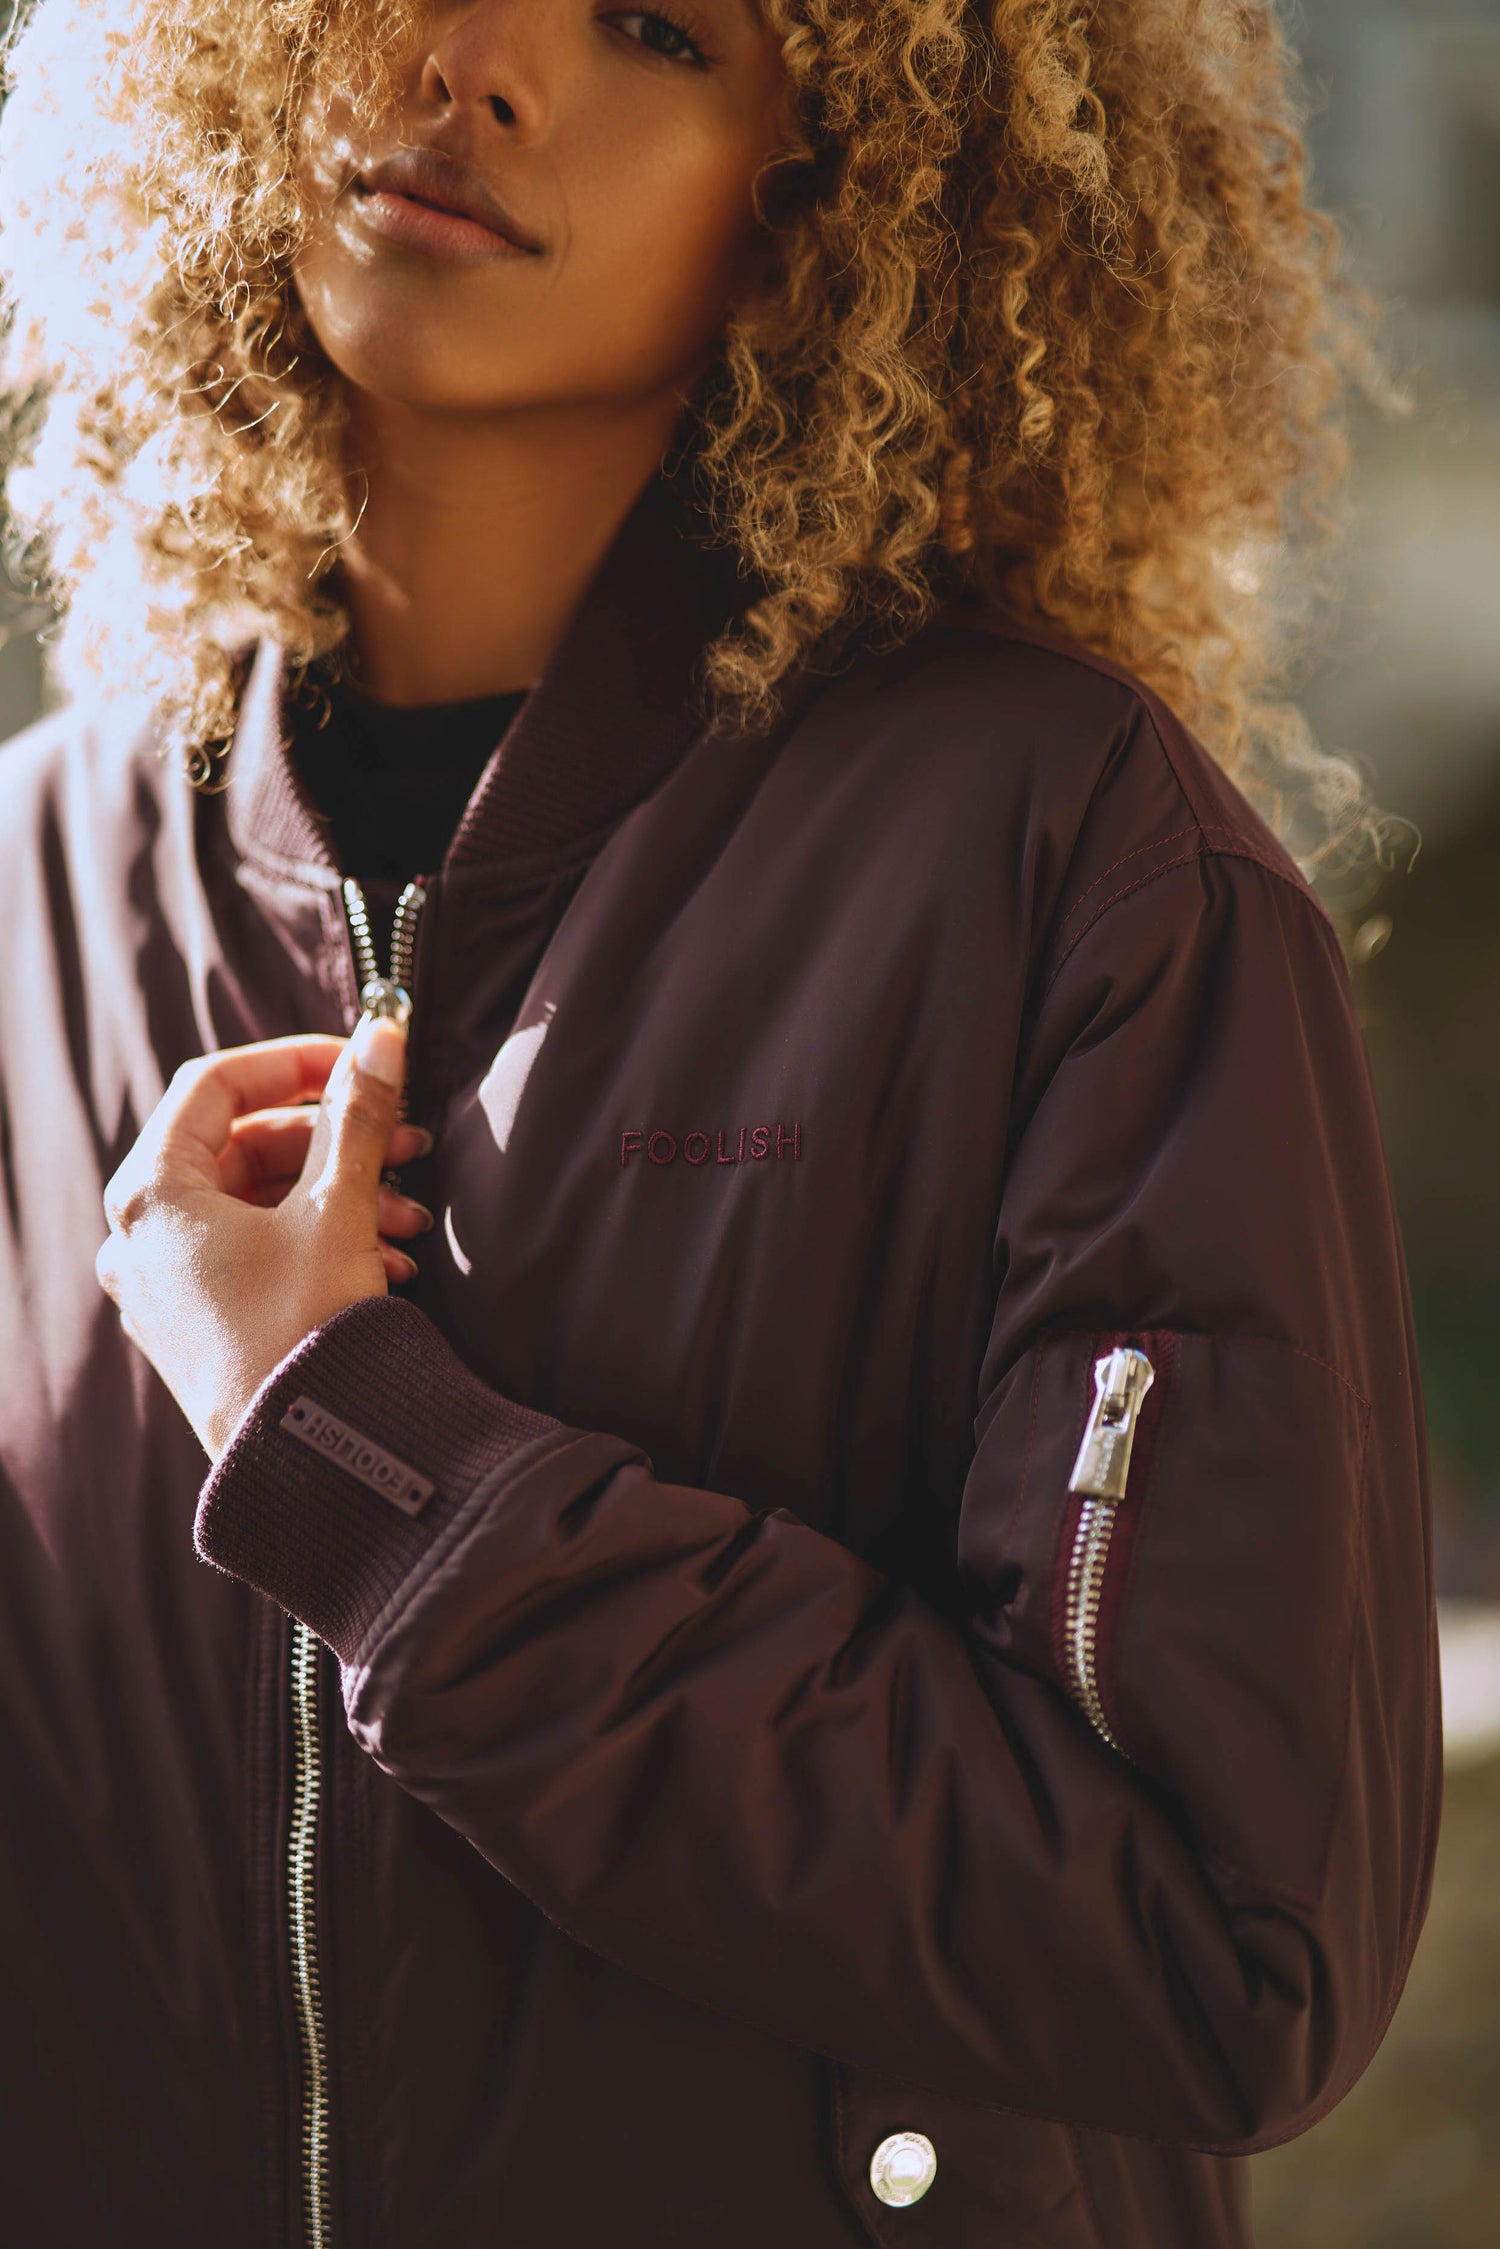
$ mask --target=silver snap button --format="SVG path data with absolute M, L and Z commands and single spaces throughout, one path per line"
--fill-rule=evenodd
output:
M 921 2199 L 932 2185 L 937 2169 L 936 2151 L 930 2139 L 918 2132 L 906 2131 L 890 2135 L 881 2142 L 871 2159 L 869 2173 L 872 2190 L 880 2202 L 893 2207 L 907 2207 Z

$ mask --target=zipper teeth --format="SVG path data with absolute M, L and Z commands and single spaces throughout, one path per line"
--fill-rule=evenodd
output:
M 414 955 L 417 918 L 426 900 L 426 889 L 420 881 L 412 881 L 406 885 L 397 904 L 393 924 L 391 946 L 391 979 L 409 992 Z
M 414 956 L 417 919 L 428 895 L 422 882 L 416 879 L 405 886 L 398 901 L 392 923 L 390 980 L 408 990 Z M 344 879 L 342 888 L 361 987 L 380 978 L 366 900 L 359 882 L 351 877 Z
M 321 1764 L 317 1718 L 317 1638 L 305 1624 L 295 1619 L 292 1628 L 291 1691 L 295 1733 L 294 1787 L 288 1850 L 288 1877 L 293 1970 L 304 2067 L 303 2153 L 306 2239 L 311 2249 L 325 2249 L 330 2237 L 328 2209 L 329 2144 L 327 2059 L 316 1931 L 315 1866 L 317 1813 L 321 1791 Z
M 1082 1507 L 1070 1558 L 1066 1615 L 1066 1638 L 1073 1691 L 1093 1726 L 1110 1746 L 1124 1754 L 1110 1727 L 1102 1705 L 1097 1674 L 1097 1637 L 1107 1555 L 1115 1518 L 1115 1504 L 1100 1498 L 1088 1498 Z
M 352 878 L 346 878 L 342 886 L 347 918 L 349 923 L 356 959 L 356 965 L 361 987 L 378 978 L 378 970 L 366 903 L 361 886 Z

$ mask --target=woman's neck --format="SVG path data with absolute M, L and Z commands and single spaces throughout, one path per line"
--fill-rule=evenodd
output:
M 595 408 L 485 418 L 435 415 L 357 393 L 351 404 L 351 453 L 365 471 L 353 481 L 358 527 L 340 552 L 344 592 L 350 610 L 355 678 L 378 700 L 394 704 L 457 701 L 530 686 L 543 670 L 615 534 L 670 446 L 681 410 L 678 400 L 655 398 L 606 420 Z

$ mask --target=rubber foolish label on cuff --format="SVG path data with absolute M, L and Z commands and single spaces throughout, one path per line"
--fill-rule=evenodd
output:
M 417 1515 L 432 1496 L 435 1486 L 400 1459 L 305 1396 L 296 1397 L 282 1417 L 280 1427 L 345 1470 L 407 1515 Z

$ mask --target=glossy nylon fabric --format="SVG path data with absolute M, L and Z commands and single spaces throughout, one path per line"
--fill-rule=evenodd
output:
M 0 751 L 0 845 L 13 942 L 0 1051 L 4 1106 L 0 1956 L 5 2231 L 28 2244 L 290 2245 L 302 2239 L 299 2066 L 285 1928 L 289 1612 L 321 1636 L 319 1928 L 330 2069 L 333 2239 L 343 2249 L 552 2249 L 597 2241 L 790 2249 L 1244 2249 L 1239 2156 L 1302 2129 L 1344 2092 L 1378 2045 L 1425 1911 L 1439 1793 L 1437 1698 L 1421 1406 L 1404 1269 L 1359 1033 L 1334 936 L 1295 868 L 1191 737 L 1129 679 L 1075 650 L 942 618 L 905 650 L 799 678 L 774 738 L 703 740 L 691 666 L 736 592 L 653 487 L 467 806 L 418 932 L 410 1110 L 439 1140 L 408 1182 L 439 1216 L 410 1289 L 340 1314 L 269 1379 L 214 1473 L 94 1282 L 101 1190 L 180 1061 L 218 1044 L 352 1023 L 355 983 L 337 881 L 286 754 L 279 652 L 259 646 L 222 796 L 194 799 L 128 701 L 58 713 Z M 1106 1607 L 1100 1683 L 1126 1757 L 1103 1744 L 1071 1698 L 1056 1631 L 1072 1464 L 1098 1350 L 1123 1335 L 1155 1355 L 1160 1390 Z M 412 1517 L 287 1425 L 299 1398 L 435 1487 Z M 932 2139 L 936 2182 L 906 2210 L 871 2193 L 871 2154 L 906 2129 Z

